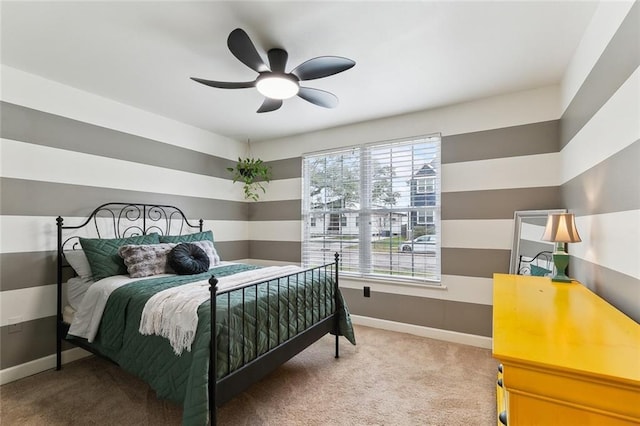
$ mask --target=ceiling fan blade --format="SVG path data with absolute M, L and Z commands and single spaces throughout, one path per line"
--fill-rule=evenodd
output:
M 330 76 L 342 72 L 351 68 L 355 65 L 355 61 L 347 58 L 332 56 L 323 56 L 319 57 L 313 58 L 301 64 L 291 71 L 291 73 L 297 76 L 300 80 L 311 80 Z
M 335 108 L 338 104 L 338 98 L 332 93 L 317 89 L 301 87 L 297 95 L 303 99 L 309 102 L 322 107 L 329 108 Z
M 249 37 L 245 31 L 239 28 L 237 28 L 231 32 L 228 38 L 227 43 L 229 49 L 234 56 L 250 68 L 260 73 L 261 72 L 269 71 L 268 67 L 263 61 Z
M 288 57 L 288 53 L 285 50 L 277 48 L 268 50 L 268 57 L 270 66 L 272 72 L 279 72 L 284 73 Z
M 278 109 L 282 106 L 283 102 L 282 100 L 278 99 L 265 98 L 264 102 L 261 106 L 257 111 L 257 113 L 259 113 L 270 112 Z
M 208 80 L 197 78 L 191 77 L 191 79 L 197 82 L 211 87 L 229 89 L 246 88 L 255 87 L 255 81 L 245 82 L 223 82 Z

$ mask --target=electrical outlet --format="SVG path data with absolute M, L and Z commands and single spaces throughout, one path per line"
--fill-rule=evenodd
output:
M 363 291 L 364 289 L 364 297 L 370 297 L 370 287 L 368 286 L 364 286 Z

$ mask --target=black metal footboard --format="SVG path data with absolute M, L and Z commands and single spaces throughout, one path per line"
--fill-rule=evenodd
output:
M 335 357 L 339 358 L 339 289 L 338 276 L 339 254 L 335 253 L 335 262 L 318 267 L 307 269 L 291 275 L 218 292 L 218 279 L 214 276 L 209 280 L 211 296 L 211 342 L 208 385 L 209 397 L 209 412 L 210 424 L 215 425 L 217 406 L 223 404 L 276 369 L 310 345 L 328 333 L 333 332 L 335 336 Z M 319 309 L 330 297 L 330 311 L 316 320 L 312 317 L 312 323 L 303 325 L 301 331 L 298 322 L 298 309 L 296 309 L 296 332 L 292 335 L 280 336 L 280 326 L 276 324 L 278 345 L 258 355 L 257 329 L 254 333 L 256 356 L 239 367 L 231 372 L 231 355 L 227 354 L 227 375 L 217 380 L 219 339 L 216 332 L 216 325 L 220 319 L 217 310 L 217 301 L 226 296 L 229 301 L 231 292 L 242 292 L 243 301 L 242 307 L 244 313 L 244 292 L 258 292 L 258 286 L 267 286 L 267 298 L 270 285 L 277 286 L 277 295 L 285 288 L 288 293 L 292 286 L 292 281 L 298 279 L 302 274 L 307 278 L 309 274 L 314 284 L 314 275 L 332 280 L 332 292 L 326 293 L 327 286 L 323 287 L 325 292 L 314 299 L 312 290 L 311 303 L 317 303 Z M 302 309 L 306 314 L 308 297 L 303 297 L 304 305 Z M 278 301 L 276 317 L 280 318 L 281 301 Z M 290 306 L 286 305 L 288 316 L 290 311 Z M 244 357 L 245 348 L 243 343 L 242 352 Z M 291 299 L 287 296 L 287 303 L 291 303 Z M 231 310 L 227 309 L 227 315 L 231 315 Z M 228 351 L 231 344 L 226 341 Z M 257 300 L 255 306 L 257 319 Z M 231 318 L 226 318 L 228 325 Z M 242 327 L 243 333 L 245 328 L 243 322 Z M 268 311 L 267 318 L 271 318 Z M 271 305 L 267 303 L 269 310 Z M 323 310 L 318 309 L 319 314 Z

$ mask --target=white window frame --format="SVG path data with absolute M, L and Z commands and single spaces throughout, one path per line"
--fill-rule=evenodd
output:
M 305 267 L 312 266 L 320 262 L 327 263 L 332 261 L 334 252 L 343 250 L 347 247 L 357 247 L 359 254 L 356 268 L 345 266 L 345 256 L 341 265 L 341 273 L 348 276 L 437 284 L 441 282 L 440 229 L 440 219 L 441 139 L 439 134 L 393 141 L 388 141 L 308 154 L 303 155 L 303 192 L 302 207 L 303 229 L 302 260 Z M 371 163 L 371 152 L 395 145 L 412 147 L 412 151 L 425 145 L 429 147 L 428 152 L 432 153 L 428 165 L 434 170 L 435 176 L 409 176 L 406 181 L 422 179 L 425 183 L 423 188 L 434 196 L 434 205 L 410 205 L 420 197 L 411 197 L 409 204 L 383 206 L 372 206 L 371 195 L 374 178 Z M 429 232 L 435 232 L 436 241 L 435 254 L 435 265 L 429 266 L 426 271 L 411 269 L 411 276 L 401 276 L 404 272 L 395 272 L 390 266 L 388 273 L 381 272 L 374 263 L 379 261 L 380 254 L 372 245 L 372 233 L 376 229 L 371 216 L 389 214 L 392 219 L 394 214 L 405 215 L 407 238 L 414 236 L 410 218 L 414 214 L 425 219 L 420 225 L 430 225 Z M 358 189 L 360 201 L 359 206 L 349 205 L 336 206 L 335 198 L 325 202 L 324 209 L 318 210 L 318 203 L 314 199 L 315 207 L 312 211 L 310 191 L 311 161 L 319 158 L 335 159 L 342 155 L 358 159 L 360 172 Z M 332 236 L 325 235 L 325 241 L 332 240 L 322 250 L 321 259 L 317 259 L 319 252 L 311 247 L 319 241 L 311 241 L 309 219 L 312 214 L 339 214 L 341 218 L 346 212 L 356 216 L 358 244 L 340 234 L 336 239 L 335 231 Z M 388 254 L 390 260 L 397 256 L 421 256 L 425 253 L 395 253 L 391 248 L 388 253 L 383 252 L 383 262 Z M 343 174 L 327 175 L 322 178 L 328 182 L 343 178 Z M 393 220 L 390 221 L 388 237 L 394 237 Z M 414 185 L 407 185 L 414 194 L 419 194 L 416 181 Z M 414 168 L 412 174 L 420 172 L 419 163 L 412 163 Z M 427 215 L 434 220 L 428 221 Z M 393 162 L 393 153 L 390 161 Z
M 420 177 L 416 179 L 416 194 L 424 194 L 433 193 L 435 190 L 435 178 L 431 177 Z

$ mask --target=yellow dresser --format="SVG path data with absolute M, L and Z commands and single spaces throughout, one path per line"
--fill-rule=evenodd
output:
M 591 426 L 616 425 L 640 425 L 640 325 L 619 311 L 578 282 L 566 283 L 553 283 L 549 278 L 501 274 L 494 274 L 493 286 L 493 356 L 501 362 L 497 388 L 498 416 L 509 426 L 533 425 L 548 426 L 562 425 Z

